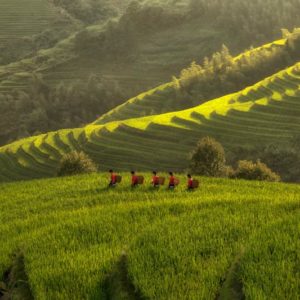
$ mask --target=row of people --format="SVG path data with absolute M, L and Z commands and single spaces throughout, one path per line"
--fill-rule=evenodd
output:
M 164 177 L 160 177 L 156 171 L 152 171 L 152 175 L 151 185 L 155 188 L 159 188 L 159 187 L 164 185 L 165 183 L 165 179 Z M 135 171 L 131 171 L 131 187 L 136 187 L 144 184 L 144 177 L 141 175 L 137 175 Z M 110 171 L 109 169 L 110 176 L 110 180 L 109 187 L 116 187 L 122 181 L 122 177 L 116 173 L 111 169 Z M 169 172 L 169 176 L 168 189 L 172 190 L 176 188 L 180 183 L 179 179 L 175 177 L 174 173 L 173 172 Z M 188 178 L 187 185 L 187 189 L 192 190 L 199 187 L 199 181 L 194 179 L 191 175 L 192 174 L 188 174 L 187 177 Z

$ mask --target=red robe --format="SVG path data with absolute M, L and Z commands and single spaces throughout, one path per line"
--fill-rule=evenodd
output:
M 135 175 L 133 175 L 132 178 L 132 185 L 137 185 L 138 183 L 138 177 Z
M 152 177 L 152 184 L 155 185 L 159 185 L 159 177 L 156 175 Z
M 173 176 L 171 176 L 169 180 L 169 186 L 174 186 L 175 184 L 175 177 Z
M 116 183 L 116 179 L 117 175 L 113 173 L 111 175 L 111 183 L 114 184 Z

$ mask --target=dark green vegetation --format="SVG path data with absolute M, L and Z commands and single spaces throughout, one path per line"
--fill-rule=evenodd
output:
M 238 164 L 237 168 L 234 172 L 232 176 L 234 178 L 250 180 L 258 180 L 265 181 L 276 182 L 280 181 L 280 176 L 279 176 L 275 173 L 265 164 L 258 160 L 257 162 L 247 161 L 239 161 Z
M 225 163 L 226 163 L 225 152 L 223 146 L 215 140 L 209 137 L 205 137 L 199 141 L 195 150 L 191 154 L 190 168 L 193 173 L 199 175 L 213 177 L 221 177 L 224 175 Z
M 91 159 L 83 152 L 80 152 L 74 151 L 64 155 L 61 160 L 60 163 L 57 175 L 60 176 L 69 176 L 88 173 L 92 173 L 97 171 L 97 167 Z
M 107 1 L 103 0 L 93 1 L 80 1 L 52 0 L 58 7 L 52 9 L 61 11 L 59 15 L 67 24 L 63 25 L 61 31 L 49 25 L 49 31 L 44 32 L 26 41 L 26 45 L 21 41 L 1 51 L 3 64 L 0 68 L 0 103 L 5 109 L 0 116 L 4 126 L 0 138 L 0 144 L 40 132 L 45 132 L 61 128 L 81 126 L 96 119 L 100 115 L 131 97 L 143 91 L 169 80 L 171 76 L 177 74 L 193 60 L 202 61 L 205 56 L 209 56 L 225 43 L 234 55 L 242 50 L 279 37 L 280 28 L 285 27 L 291 29 L 298 25 L 298 19 L 293 17 L 299 14 L 299 3 L 293 0 L 285 1 L 258 1 L 254 3 L 247 1 L 209 1 L 200 1 L 195 9 L 195 1 L 167 1 L 162 4 L 158 1 L 149 1 L 145 4 L 132 3 L 126 11 L 127 1 Z M 186 103 L 179 105 L 180 109 L 188 107 L 189 103 L 197 104 L 224 94 L 224 89 L 213 94 L 215 88 L 211 87 L 200 97 L 178 95 L 178 99 L 187 98 Z M 236 91 L 254 82 L 247 78 L 237 87 L 226 87 L 226 92 Z M 176 102 L 173 107 L 169 106 L 169 111 L 178 109 Z M 274 74 L 277 70 L 268 70 L 268 75 Z M 4 53 L 15 57 L 4 58 Z M 3 65 L 7 62 L 13 62 L 8 65 Z
M 186 193 L 184 185 L 185 179 L 180 176 L 182 184 L 175 192 L 169 192 L 164 189 L 155 192 L 147 186 L 131 192 L 129 175 L 124 177 L 122 185 L 113 190 L 107 190 L 108 179 L 106 175 L 94 175 L 17 183 L 1 185 L 0 217 L 1 221 L 0 274 L 4 274 L 16 262 L 11 256 L 18 251 L 24 258 L 24 266 L 20 268 L 25 272 L 31 291 L 35 299 L 189 299 L 224 299 L 231 287 L 247 299 L 297 299 L 299 290 L 299 213 L 300 193 L 299 186 L 291 185 L 201 178 L 201 190 Z M 150 185 L 150 174 L 145 183 Z
M 12 254 L 10 258 L 11 262 L 11 267 L 5 271 L 3 278 L 4 282 L 0 282 L 0 299 L 3 300 L 12 300 L 10 299 L 19 300 L 32 300 L 33 298 L 25 268 L 24 255 L 19 249 L 18 251 Z

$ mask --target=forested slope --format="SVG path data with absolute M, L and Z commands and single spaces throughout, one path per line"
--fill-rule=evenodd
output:
M 45 37 L 41 36 L 36 52 L 22 60 L 0 67 L 0 102 L 4 109 L 1 115 L 7 125 L 1 133 L 0 144 L 23 137 L 60 128 L 81 126 L 94 120 L 99 116 L 141 92 L 170 80 L 173 75 L 178 76 L 181 70 L 193 61 L 202 62 L 205 56 L 211 56 L 215 51 L 219 51 L 223 43 L 227 45 L 233 56 L 252 45 L 256 46 L 280 36 L 280 28 L 285 27 L 291 29 L 298 25 L 299 2 L 293 0 L 259 1 L 255 4 L 247 1 L 210 1 L 209 6 L 206 1 L 159 1 L 149 1 L 145 4 L 132 3 L 126 11 L 124 2 L 115 1 L 110 3 L 113 7 L 106 7 L 108 1 L 89 1 L 83 15 L 77 16 L 82 7 L 77 5 L 78 1 L 73 1 L 66 5 L 67 1 L 55 1 L 64 11 L 77 29 L 52 47 L 57 37 L 53 37 L 49 44 L 47 38 L 53 34 L 47 34 L 46 42 L 41 42 Z M 207 91 L 202 98 L 207 100 L 220 96 Z M 223 94 L 234 91 L 228 89 Z M 196 102 L 198 97 L 191 96 Z M 234 92 L 244 87 L 239 86 Z M 12 47 L 18 49 L 23 47 Z

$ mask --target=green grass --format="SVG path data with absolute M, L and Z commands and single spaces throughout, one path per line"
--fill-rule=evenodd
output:
M 145 170 L 155 169 L 184 171 L 188 166 L 188 156 L 200 138 L 206 136 L 212 136 L 216 138 L 225 146 L 227 150 L 240 145 L 251 147 L 273 144 L 283 147 L 288 145 L 293 136 L 299 133 L 300 127 L 300 65 L 296 64 L 292 67 L 282 71 L 242 91 L 213 100 L 196 107 L 181 111 L 121 121 L 112 122 L 102 125 L 91 124 L 84 128 L 64 130 L 22 140 L 0 148 L 0 181 L 9 181 L 13 179 L 47 177 L 55 175 L 61 156 L 73 150 L 84 150 L 104 170 L 112 167 L 122 170 L 134 169 Z
M 128 186 L 131 178 L 124 174 L 124 182 L 114 190 L 106 190 L 108 174 L 99 174 L 84 176 L 5 184 L 1 184 L 0 218 L 1 222 L 0 275 L 15 263 L 11 255 L 21 253 L 24 260 L 24 273 L 35 299 L 201 299 L 210 300 L 228 293 L 228 281 L 236 283 L 230 286 L 241 286 L 240 292 L 248 299 L 297 299 L 299 295 L 299 217 L 300 190 L 298 185 L 291 185 L 203 178 L 201 188 L 194 192 L 185 192 L 185 179 L 180 176 L 182 184 L 176 191 L 170 192 L 163 189 L 156 191 L 149 189 L 150 174 L 146 174 L 146 186 L 133 191 Z

